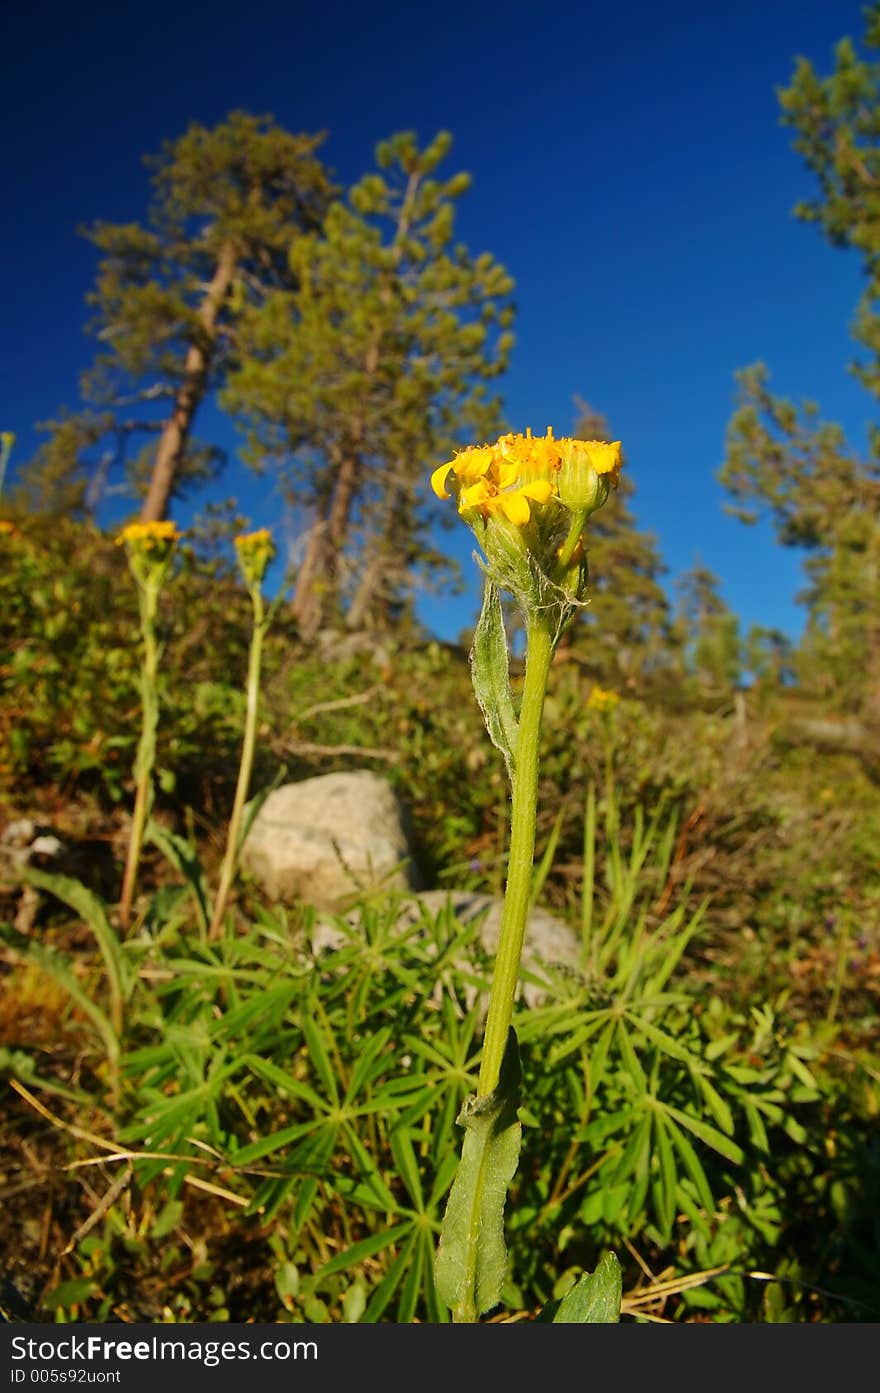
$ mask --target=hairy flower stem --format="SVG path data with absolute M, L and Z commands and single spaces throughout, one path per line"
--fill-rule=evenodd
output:
M 535 842 L 540 730 L 553 649 L 549 624 L 539 615 L 528 620 L 525 676 L 520 710 L 512 793 L 511 824 L 508 872 L 501 929 L 495 963 L 484 1035 L 478 1089 L 479 1096 L 489 1095 L 497 1085 L 512 1018 L 525 930 L 530 903 Z
M 134 769 L 136 787 L 131 830 L 118 912 L 121 928 L 126 931 L 130 925 L 132 899 L 140 860 L 146 823 L 152 800 L 152 771 L 155 755 L 156 732 L 158 723 L 158 699 L 157 678 L 159 653 L 155 625 L 160 584 L 148 581 L 138 585 L 138 594 L 143 651 L 141 671 L 142 727 Z
M 252 771 L 256 737 L 263 638 L 266 627 L 264 604 L 259 584 L 250 588 L 254 617 L 254 625 L 249 653 L 246 714 L 242 748 L 237 782 L 227 835 L 227 842 L 208 938 L 214 940 L 221 936 L 223 918 L 238 860 L 241 823 Z

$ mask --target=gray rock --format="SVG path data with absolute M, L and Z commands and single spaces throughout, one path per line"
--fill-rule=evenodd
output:
M 272 792 L 261 807 L 242 849 L 241 864 L 273 899 L 288 903 L 305 902 L 325 910 L 342 910 L 358 897 L 381 890 L 411 890 L 419 884 L 406 831 L 404 813 L 388 781 L 367 770 L 326 775 L 283 786 Z

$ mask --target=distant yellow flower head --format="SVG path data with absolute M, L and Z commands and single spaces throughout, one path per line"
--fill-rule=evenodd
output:
M 0 433 L 0 449 L 8 453 L 11 450 L 16 438 L 15 433 L 8 431 L 4 431 Z
M 277 553 L 270 529 L 260 529 L 253 532 L 239 535 L 233 540 L 240 566 L 248 587 L 261 584 L 268 566 Z
M 183 534 L 179 533 L 173 521 L 154 521 L 143 523 L 131 523 L 124 528 L 117 539 L 117 544 L 124 544 L 141 552 L 164 551 L 175 544 Z
M 0 535 L 6 535 L 12 538 L 20 538 L 22 534 L 18 527 L 13 523 L 6 519 L 0 519 Z
M 620 699 L 618 694 L 612 690 L 604 689 L 594 684 L 587 702 L 588 709 L 604 713 L 614 709 Z
M 162 585 L 169 569 L 176 545 L 182 535 L 171 520 L 141 523 L 133 523 L 126 526 L 117 538 L 117 545 L 125 545 L 130 569 L 138 585 L 153 590 Z

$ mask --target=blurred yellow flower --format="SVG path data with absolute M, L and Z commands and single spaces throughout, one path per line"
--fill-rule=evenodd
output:
M 608 690 L 595 685 L 592 689 L 587 702 L 587 708 L 602 713 L 612 710 L 619 702 L 620 698 L 618 694 L 612 690 Z
M 267 567 L 276 554 L 273 538 L 269 529 L 260 529 L 253 532 L 236 536 L 234 543 L 242 573 L 248 586 L 261 583 Z
M 183 534 L 179 533 L 173 521 L 154 521 L 143 523 L 139 522 L 128 524 L 122 531 L 117 539 L 117 544 L 125 544 L 146 551 L 176 543 Z

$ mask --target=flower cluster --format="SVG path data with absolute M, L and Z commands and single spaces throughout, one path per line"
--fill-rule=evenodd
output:
M 158 552 L 163 554 L 178 541 L 181 535 L 172 521 L 153 521 L 144 523 L 131 523 L 124 528 L 117 539 L 117 544 L 124 544 L 137 551 L 145 553 Z
M 248 587 L 258 586 L 262 583 L 267 567 L 276 554 L 271 532 L 266 528 L 238 536 L 233 540 L 242 574 Z
M 505 434 L 494 445 L 470 446 L 433 472 L 430 485 L 442 500 L 454 493 L 462 516 L 477 514 L 485 520 L 498 513 L 518 527 L 525 527 L 531 520 L 533 506 L 543 507 L 555 500 L 572 513 L 591 513 L 607 500 L 609 489 L 617 487 L 621 464 L 621 442 L 583 441 L 569 438 L 555 439 L 551 427 L 544 436 Z
M 169 569 L 177 542 L 182 535 L 172 521 L 153 521 L 142 523 L 131 523 L 124 528 L 117 539 L 117 544 L 125 546 L 131 571 L 139 586 L 149 586 L 151 590 L 155 590 L 162 585 Z

